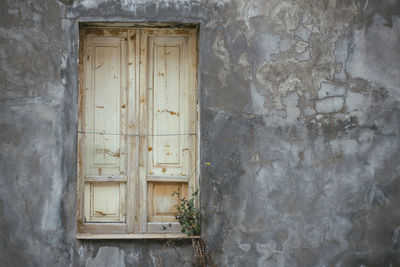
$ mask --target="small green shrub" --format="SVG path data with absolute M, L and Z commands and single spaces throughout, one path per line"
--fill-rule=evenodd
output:
M 196 208 L 194 201 L 195 201 L 195 196 L 199 195 L 197 190 L 192 194 L 192 198 L 188 199 L 181 197 L 181 191 L 175 191 L 171 196 L 178 195 L 179 203 L 177 207 L 178 214 L 174 215 L 182 227 L 182 233 L 185 233 L 190 236 L 195 236 L 200 235 L 200 214 Z

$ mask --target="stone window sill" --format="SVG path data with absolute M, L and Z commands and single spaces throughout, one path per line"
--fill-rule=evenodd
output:
M 76 238 L 80 240 L 97 239 L 191 239 L 193 238 L 198 239 L 201 237 L 199 236 L 187 236 L 189 235 L 178 233 L 180 234 L 172 233 L 167 234 L 159 233 L 149 233 L 147 234 L 78 234 L 77 233 Z

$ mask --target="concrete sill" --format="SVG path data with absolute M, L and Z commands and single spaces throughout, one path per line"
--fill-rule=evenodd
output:
M 190 239 L 194 238 L 199 240 L 200 236 L 189 236 L 185 234 L 178 234 L 172 233 L 168 234 L 156 233 L 149 233 L 147 234 L 78 234 L 77 233 L 76 238 L 80 240 L 107 239 Z

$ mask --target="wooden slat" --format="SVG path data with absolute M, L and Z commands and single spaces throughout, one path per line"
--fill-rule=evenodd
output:
M 140 123 L 140 97 L 141 97 L 139 93 L 141 84 L 140 77 L 141 64 L 140 63 L 141 58 L 140 56 L 141 38 L 141 34 L 140 30 L 136 29 L 135 32 L 135 90 L 134 97 L 135 112 L 133 130 L 136 135 L 134 141 L 135 145 L 134 150 L 134 154 L 136 157 L 134 160 L 134 167 L 133 176 L 135 186 L 134 197 L 134 206 L 133 210 L 134 214 L 134 222 L 133 229 L 135 233 L 139 233 L 141 230 L 141 213 L 140 206 L 142 201 L 140 191 L 141 190 L 140 161 L 142 157 L 140 157 L 140 151 L 141 147 L 140 139 L 138 136 L 140 133 L 139 129 Z
M 135 215 L 137 212 L 137 200 L 135 199 L 136 195 L 135 191 L 137 190 L 136 180 L 138 167 L 137 160 L 139 156 L 137 148 L 138 145 L 135 137 L 129 136 L 127 141 L 128 161 L 127 166 L 128 164 L 127 172 L 129 178 L 127 185 L 127 202 L 126 206 L 127 210 L 127 233 L 134 233 Z M 134 30 L 128 30 L 128 49 L 127 54 L 128 58 L 127 62 L 128 74 L 128 99 L 127 108 L 128 118 L 127 133 L 136 133 L 135 121 L 137 121 L 136 112 L 136 96 L 135 92 L 136 86 L 136 60 L 135 56 L 136 52 L 136 41 L 137 37 Z
M 119 186 L 119 221 L 121 222 L 126 221 L 126 198 L 127 200 L 126 192 L 126 183 L 120 183 Z
M 191 105 L 189 105 L 189 121 L 190 119 L 189 131 L 198 134 L 189 139 L 189 160 L 190 164 L 189 173 L 190 177 L 189 186 L 189 190 L 188 194 L 190 198 L 192 195 L 199 187 L 199 164 L 200 146 L 199 139 L 200 133 L 199 124 L 200 120 L 199 116 L 200 112 L 199 98 L 198 96 L 199 92 L 197 88 L 198 88 L 198 73 L 197 69 L 198 63 L 198 41 L 197 37 L 198 33 L 197 29 L 189 29 L 189 53 L 188 57 L 189 63 L 188 62 L 189 72 L 189 97 Z M 199 200 L 200 198 L 200 193 L 199 192 L 195 198 L 195 203 L 198 210 L 200 206 Z
M 147 226 L 149 234 L 150 233 L 181 233 L 181 230 L 182 228 L 180 224 L 176 222 L 166 222 L 168 223 L 160 222 L 149 222 Z
M 127 176 L 85 176 L 84 181 L 87 182 L 126 182 L 127 180 Z
M 161 176 L 151 175 L 147 175 L 147 181 L 162 182 L 188 182 L 190 178 L 187 176 Z
M 186 28 L 179 29 L 165 28 L 153 28 L 148 30 L 149 34 L 149 36 L 160 36 L 173 37 L 188 36 L 190 32 L 190 29 Z
M 110 27 L 102 28 L 95 28 L 85 27 L 87 28 L 82 27 L 81 28 L 85 30 L 86 36 L 90 36 L 109 37 L 123 37 L 123 38 L 127 37 L 127 29 L 115 28 L 108 28 Z
M 139 97 L 139 112 L 140 116 L 139 123 L 139 131 L 142 136 L 146 135 L 148 127 L 147 122 L 147 105 L 148 101 L 147 96 L 147 72 L 148 30 L 141 30 L 140 35 L 139 75 Z M 147 138 L 141 136 L 140 141 L 140 151 L 139 153 L 141 156 L 139 160 L 139 165 L 140 193 L 139 213 L 140 223 L 140 227 L 139 232 L 147 232 L 147 183 L 146 178 L 147 164 L 147 157 L 142 155 L 146 155 L 147 147 Z
M 84 114 L 85 108 L 84 103 L 85 105 L 86 87 L 84 69 L 85 62 L 86 46 L 86 38 L 85 33 L 87 32 L 83 29 L 80 29 L 79 34 L 80 34 L 79 39 L 79 84 L 78 107 L 79 120 L 78 123 L 78 130 L 83 130 L 85 125 Z M 84 222 L 84 171 L 83 160 L 84 162 L 83 148 L 85 140 L 85 136 L 81 134 L 78 134 L 77 149 L 77 213 L 77 229 L 79 232 L 79 228 Z
M 127 229 L 126 228 L 126 224 L 124 223 L 84 223 L 86 224 L 80 226 L 78 234 L 125 234 Z

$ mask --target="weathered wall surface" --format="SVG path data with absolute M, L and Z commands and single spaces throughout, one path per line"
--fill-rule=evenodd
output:
M 159 241 L 76 241 L 75 234 L 77 90 L 78 21 L 176 21 L 201 23 L 200 33 L 201 161 L 212 163 L 201 167 L 202 208 L 204 213 L 203 234 L 215 263 L 222 266 L 400 266 L 400 2 L 364 0 L 242 1 L 213 0 L 207 1 L 172 1 L 40 0 L 2 0 L 0 6 L 0 257 L 6 266 L 191 266 L 191 246 L 189 242 L 177 242 L 167 247 Z

